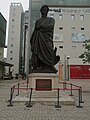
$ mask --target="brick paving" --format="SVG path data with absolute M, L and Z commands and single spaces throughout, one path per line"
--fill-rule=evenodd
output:
M 37 103 L 33 104 L 33 107 L 31 108 L 27 108 L 25 104 L 26 103 L 12 103 L 15 105 L 12 107 L 8 107 L 6 106 L 10 103 L 7 102 L 9 98 L 10 92 L 10 87 L 14 84 L 18 82 L 20 80 L 3 80 L 5 81 L 0 81 L 0 120 L 90 120 L 90 80 L 86 80 L 82 82 L 82 81 L 79 80 L 69 81 L 76 84 L 78 84 L 83 87 L 83 97 L 84 103 L 82 103 L 83 107 L 84 108 L 77 108 L 76 106 L 66 105 L 62 105 L 62 107 L 58 109 L 56 108 L 54 107 L 56 106 L 51 105 L 43 104 L 39 102 L 35 102 Z M 72 92 L 76 95 L 74 96 L 76 100 L 76 103 L 78 99 L 78 95 L 77 92 Z

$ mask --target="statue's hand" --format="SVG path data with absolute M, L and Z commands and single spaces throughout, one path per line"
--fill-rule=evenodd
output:
M 55 47 L 54 52 L 56 55 L 57 49 L 57 48 Z

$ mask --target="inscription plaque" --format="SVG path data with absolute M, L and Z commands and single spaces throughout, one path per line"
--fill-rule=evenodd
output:
M 52 90 L 52 79 L 36 79 L 36 90 L 43 91 L 48 91 Z

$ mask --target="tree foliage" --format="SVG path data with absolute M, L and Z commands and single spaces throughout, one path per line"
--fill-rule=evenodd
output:
M 83 46 L 85 49 L 84 53 L 83 53 L 78 57 L 82 59 L 83 63 L 90 63 L 90 39 L 85 41 L 84 42 Z

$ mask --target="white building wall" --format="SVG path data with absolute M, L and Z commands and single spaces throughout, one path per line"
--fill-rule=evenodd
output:
M 7 55 L 7 61 L 15 66 L 11 68 L 13 69 L 12 70 L 13 74 L 15 74 L 19 72 L 19 56 L 20 42 L 20 36 L 21 22 L 21 14 L 23 11 L 23 9 L 21 3 L 11 3 L 10 9 L 9 20 L 9 25 L 8 36 L 8 40 Z
M 51 11 L 49 11 L 48 16 L 50 16 L 54 18 L 55 20 L 54 37 L 54 46 L 58 47 L 57 48 L 57 54 L 59 54 L 60 55 L 63 67 L 63 79 L 67 79 L 67 64 L 76 64 L 78 65 L 83 64 L 81 60 L 80 58 L 79 60 L 79 56 L 82 52 L 83 54 L 84 48 L 82 46 L 83 42 L 82 37 L 84 40 L 89 39 L 90 39 L 90 32 L 89 34 L 90 28 L 90 22 L 89 24 L 90 16 L 90 8 L 88 7 L 82 7 L 78 8 L 72 7 L 51 7 L 49 8 L 53 10 Z M 71 57 L 69 58 L 71 59 L 67 60 L 67 56 Z M 74 34 L 73 39 L 72 36 L 73 32 Z M 82 17 L 84 18 L 81 18 Z M 72 41 L 73 40 L 75 41 Z

